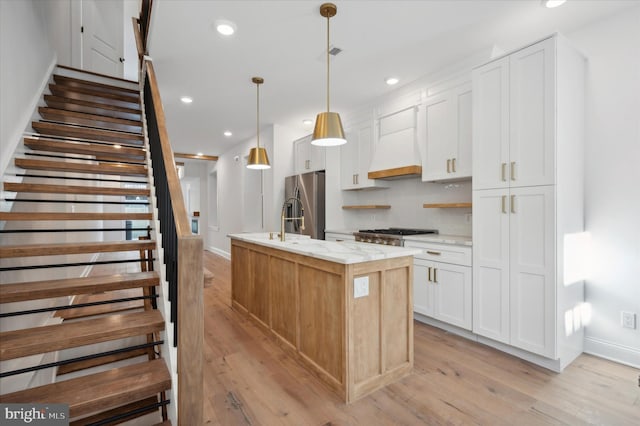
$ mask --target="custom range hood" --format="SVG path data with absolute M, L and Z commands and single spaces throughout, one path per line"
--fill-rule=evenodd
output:
M 421 157 L 417 142 L 417 122 L 418 106 L 411 106 L 379 117 L 376 121 L 376 140 L 375 149 L 368 173 L 368 179 L 394 179 L 420 177 L 422 173 Z

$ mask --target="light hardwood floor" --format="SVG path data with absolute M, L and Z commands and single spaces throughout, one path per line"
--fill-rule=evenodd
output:
M 480 344 L 475 343 L 415 321 L 415 364 L 413 372 L 409 376 L 350 405 L 345 404 L 316 378 L 279 348 L 275 341 L 230 307 L 230 261 L 205 251 L 204 264 L 214 277 L 204 289 L 205 317 L 205 344 L 204 391 L 206 423 L 218 425 L 431 425 L 454 424 L 513 425 L 564 424 L 640 425 L 640 403 L 639 370 L 583 354 L 560 375 Z

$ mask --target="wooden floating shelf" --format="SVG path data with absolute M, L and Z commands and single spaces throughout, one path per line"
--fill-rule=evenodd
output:
M 441 203 L 427 204 L 423 204 L 423 208 L 471 208 L 473 203 L 469 202 L 465 202 L 463 203 Z
M 389 205 L 346 205 L 341 207 L 343 208 L 341 209 L 350 210 L 373 209 L 389 209 L 392 207 Z

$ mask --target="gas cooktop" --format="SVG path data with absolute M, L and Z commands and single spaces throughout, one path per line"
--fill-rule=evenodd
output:
M 357 232 L 362 233 L 371 233 L 375 234 L 396 235 L 404 236 L 405 235 L 415 235 L 436 233 L 437 234 L 439 230 L 425 229 L 421 229 L 399 228 L 387 228 L 383 229 L 361 230 Z
M 360 230 L 354 233 L 355 239 L 356 241 L 398 246 L 404 246 L 403 236 L 419 235 L 424 234 L 437 234 L 439 230 L 427 229 L 392 228 L 387 228 L 381 229 Z

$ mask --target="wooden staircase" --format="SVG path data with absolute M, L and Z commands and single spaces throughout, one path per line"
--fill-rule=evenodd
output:
M 32 122 L 34 134 L 24 137 L 24 150 L 16 155 L 12 169 L 3 178 L 3 193 L 16 193 L 8 201 L 12 209 L 0 214 L 0 278 L 0 311 L 3 330 L 0 334 L 0 359 L 3 377 L 0 381 L 0 403 L 64 403 L 70 406 L 71 424 L 115 424 L 151 413 L 158 413 L 153 423 L 167 423 L 165 391 L 172 387 L 170 372 L 160 353 L 165 320 L 156 306 L 155 291 L 160 276 L 149 268 L 156 243 L 153 239 L 124 239 L 137 233 L 148 235 L 152 218 L 147 198 L 150 194 L 138 85 L 121 80 L 95 82 L 79 78 L 82 72 L 59 68 L 44 98 L 45 106 L 37 108 L 42 120 Z M 66 373 L 52 383 L 19 389 L 6 385 L 14 378 L 37 373 L 49 368 Z M 122 303 L 118 292 L 135 292 L 135 309 L 104 309 L 105 305 Z M 87 314 L 71 316 L 65 320 L 53 313 L 66 311 L 70 304 L 90 310 Z M 84 355 L 47 363 L 41 360 L 50 353 L 67 354 L 76 350 Z M 114 367 L 109 363 L 123 360 L 130 364 Z M 141 342 L 132 346 L 122 346 L 132 340 Z M 85 304 L 75 305 L 76 300 L 91 300 Z M 24 363 L 36 359 L 36 364 L 24 367 Z M 14 371 L 8 366 L 19 366 L 19 374 Z M 112 349 L 103 351 L 105 343 Z M 95 275 L 96 264 L 101 272 Z

